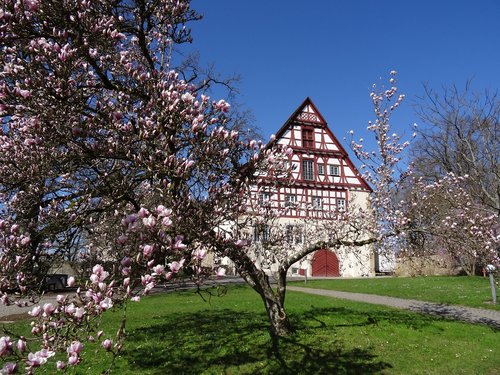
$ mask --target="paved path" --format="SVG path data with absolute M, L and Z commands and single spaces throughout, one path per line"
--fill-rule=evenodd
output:
M 333 297 L 368 303 L 390 306 L 396 308 L 405 309 L 421 313 L 431 314 L 449 319 L 466 321 L 468 322 L 484 324 L 500 329 L 500 311 L 496 310 L 474 308 L 461 306 L 426 302 L 409 299 L 405 299 L 361 293 L 353 293 L 329 290 L 317 289 L 291 286 L 287 286 L 287 290 L 302 292 L 310 294 L 320 295 Z
M 6 306 L 0 303 L 0 323 L 6 323 L 11 322 L 18 319 L 23 316 L 28 316 L 27 313 L 32 310 L 34 306 L 33 304 L 27 307 L 19 307 L 15 305 Z M 41 300 L 35 305 L 42 305 L 49 302 L 55 304 L 56 298 L 55 294 L 43 296 Z
M 43 296 L 38 303 L 25 307 L 19 307 L 14 305 L 6 306 L 0 302 L 0 324 L 12 322 L 21 318 L 30 317 L 26 314 L 36 305 L 42 305 L 46 303 L 51 303 L 56 304 L 57 294 L 66 294 L 73 296 L 75 292 L 67 291 L 62 291 L 59 293 L 49 293 Z M 160 286 L 155 287 L 149 294 L 163 293 L 171 291 L 177 291 L 194 288 L 196 286 L 191 282 L 185 282 L 187 283 L 170 284 L 166 287 Z M 243 279 L 239 277 L 229 276 L 223 278 L 205 281 L 204 287 L 208 287 L 218 285 L 240 284 L 244 284 Z

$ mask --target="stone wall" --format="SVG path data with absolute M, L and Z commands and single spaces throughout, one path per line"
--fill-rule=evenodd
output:
M 422 257 L 401 257 L 396 260 L 395 275 L 398 276 L 410 276 L 433 275 L 456 275 L 460 273 L 460 268 L 456 265 L 454 261 L 445 256 L 433 255 L 434 256 Z

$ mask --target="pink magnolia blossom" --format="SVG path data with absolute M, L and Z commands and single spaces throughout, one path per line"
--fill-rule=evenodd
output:
M 80 319 L 82 318 L 85 313 L 85 308 L 81 307 L 79 307 L 75 309 L 73 314 L 75 318 Z
M 74 352 L 68 354 L 68 363 L 70 366 L 74 366 L 78 364 L 80 359 L 79 358 L 78 354 Z
M 155 265 L 157 266 L 153 267 L 153 270 L 155 274 L 160 275 L 164 272 L 165 268 L 163 265 Z
M 154 251 L 154 247 L 151 245 L 145 245 L 143 249 L 143 254 L 146 258 L 150 258 L 152 255 Z
M 156 223 L 156 219 L 151 215 L 143 219 L 143 222 L 144 226 L 151 229 L 155 227 Z
M 4 337 L 0 337 L 0 357 L 4 357 L 10 353 L 12 349 L 12 341 L 11 343 L 10 337 L 6 336 L 2 336 Z
M 226 269 L 222 267 L 221 267 L 219 268 L 218 268 L 216 272 L 216 276 L 221 277 L 222 277 L 226 275 Z
M 164 217 L 161 222 L 164 227 L 168 227 L 172 225 L 172 219 L 171 221 L 170 217 Z
M 83 345 L 81 342 L 77 341 L 73 341 L 67 349 L 67 353 L 69 354 L 74 353 L 78 354 L 82 351 L 84 346 Z
M 138 212 L 138 217 L 142 219 L 143 219 L 149 216 L 149 211 L 145 208 L 143 207 L 142 206 Z
M 28 313 L 28 314 L 34 317 L 38 316 L 42 311 L 42 307 L 40 306 L 36 306 L 29 312 Z
M 73 315 L 76 309 L 76 306 L 72 303 L 64 307 L 65 314 L 66 313 L 70 315 Z
M 98 264 L 93 267 L 93 273 L 90 278 L 91 281 L 96 284 L 103 281 L 109 276 L 109 272 L 105 271 L 103 267 L 99 264 Z
M 48 316 L 52 314 L 54 312 L 55 308 L 52 304 L 53 303 L 47 303 L 45 304 L 44 304 L 42 309 L 43 309 L 44 314 Z
M 177 235 L 175 239 L 175 244 L 174 242 L 173 248 L 176 250 L 183 250 L 187 248 L 187 245 L 182 242 L 184 239 L 184 237 L 180 235 Z
M 107 339 L 102 342 L 102 346 L 106 351 L 110 351 L 112 349 L 113 341 L 111 339 Z
M 19 352 L 23 353 L 24 352 L 27 350 L 27 344 L 25 340 L 21 339 L 20 338 L 17 342 L 16 346 Z
M 127 226 L 134 223 L 136 221 L 137 217 L 134 215 L 128 215 L 122 220 L 122 224 L 126 225 Z
M 205 257 L 207 253 L 206 249 L 202 249 L 204 248 L 200 249 L 197 249 L 194 251 L 193 252 L 194 257 L 199 260 L 203 260 Z
M 163 205 L 159 205 L 158 207 L 157 205 L 156 211 L 159 217 L 163 217 L 167 216 L 167 217 L 171 215 L 172 214 L 172 210 L 168 209 L 164 206 Z
M 168 264 L 168 265 L 170 269 L 173 273 L 176 273 L 182 268 L 183 262 L 179 262 L 175 261 Z
M 108 297 L 107 297 L 99 303 L 99 305 L 103 310 L 107 310 L 111 308 L 113 305 L 113 304 L 112 300 Z
M 3 367 L 2 370 L 2 374 L 14 374 L 17 372 L 18 366 L 17 368 L 17 363 L 11 362 L 6 362 Z
M 45 350 L 47 349 L 43 349 L 39 351 L 34 353 L 29 352 L 27 359 L 27 364 L 32 367 L 38 367 L 46 363 L 48 358 L 52 357 L 55 353 L 51 351 Z

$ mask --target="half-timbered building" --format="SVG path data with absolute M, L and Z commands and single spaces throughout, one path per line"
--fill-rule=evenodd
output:
M 327 123 L 310 98 L 306 98 L 276 133 L 276 142 L 291 149 L 289 160 L 293 165 L 291 183 L 267 190 L 265 185 L 256 186 L 252 196 L 261 204 L 266 203 L 272 207 L 284 207 L 288 209 L 281 211 L 279 220 L 287 229 L 296 246 L 301 246 L 300 226 L 315 212 L 322 213 L 316 217 L 332 218 L 326 213 L 346 210 L 351 203 L 366 207 L 371 188 L 361 176 L 350 159 L 347 152 L 330 129 Z M 341 248 L 336 250 L 328 249 L 319 250 L 291 268 L 291 273 L 312 276 L 367 276 L 373 274 L 373 259 L 370 248 L 366 246 L 355 254 Z M 253 241 L 261 241 L 269 228 L 254 227 Z

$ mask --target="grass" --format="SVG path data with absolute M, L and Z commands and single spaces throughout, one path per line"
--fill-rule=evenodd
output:
M 356 279 L 337 279 L 309 280 L 306 285 L 304 281 L 288 283 L 293 285 L 313 288 L 362 293 L 373 294 L 419 300 L 431 302 L 461 305 L 473 307 L 495 309 L 500 310 L 500 305 L 491 305 L 492 297 L 488 278 L 463 276 L 423 276 L 419 277 L 391 277 Z
M 267 329 L 268 325 L 259 296 L 246 286 L 232 286 L 224 298 L 213 298 L 209 304 L 192 292 L 152 296 L 128 307 L 128 340 L 111 370 L 115 374 L 369 374 L 500 374 L 498 363 L 500 348 L 499 332 L 485 326 L 443 320 L 429 316 L 377 306 L 291 292 L 287 296 L 287 308 L 296 331 L 292 336 L 279 341 L 278 349 L 274 349 Z M 88 344 L 85 350 L 84 361 L 79 367 L 70 370 L 69 374 L 100 374 L 108 368 L 111 362 L 111 355 Z M 118 312 L 104 316 L 103 325 L 105 331 L 112 334 L 118 326 L 122 314 Z M 19 329 L 19 323 L 8 328 Z M 52 366 L 45 373 L 54 373 Z

